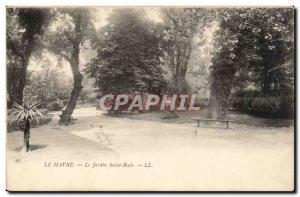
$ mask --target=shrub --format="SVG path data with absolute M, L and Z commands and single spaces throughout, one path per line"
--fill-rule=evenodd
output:
M 96 97 L 88 97 L 86 100 L 87 103 L 96 103 Z
M 239 97 L 258 97 L 259 95 L 259 91 L 255 90 L 242 90 L 244 91 L 237 92 L 235 95 Z
M 255 98 L 246 96 L 244 98 L 243 96 L 241 100 L 242 100 L 241 106 L 243 111 L 248 111 L 252 108 L 251 107 L 252 100 Z
M 59 102 L 55 101 L 57 102 L 52 102 L 47 105 L 47 108 L 51 111 L 58 111 L 63 109 L 64 105 L 60 102 Z
M 280 110 L 278 112 L 279 115 L 282 116 L 286 116 L 288 118 L 294 118 L 294 97 L 283 97 L 282 99 L 281 97 Z
M 237 109 L 241 109 L 242 105 L 242 98 L 240 97 L 232 97 L 234 98 L 230 98 L 232 99 L 230 100 L 232 108 Z
M 294 110 L 294 101 L 293 97 L 252 97 L 245 96 L 241 97 L 233 97 L 231 103 L 232 107 L 241 111 L 253 114 L 259 116 L 267 117 L 272 118 L 293 118 Z
M 52 115 L 44 115 L 44 117 L 42 117 L 39 119 L 39 123 L 38 125 L 36 121 L 33 121 L 31 125 L 32 128 L 36 127 L 49 123 L 52 119 Z M 15 122 L 13 123 L 7 123 L 7 131 L 10 132 L 18 130 L 22 130 L 23 128 L 23 123 L 21 122 Z
M 256 97 L 251 103 L 251 105 L 249 109 L 250 112 L 257 115 L 263 116 L 276 117 L 276 113 L 280 110 L 280 101 L 278 98 L 270 97 L 269 98 L 263 97 Z
M 204 108 L 208 107 L 209 103 L 209 99 L 199 99 L 201 100 L 196 100 L 196 101 L 194 105 L 196 107 L 200 107 Z

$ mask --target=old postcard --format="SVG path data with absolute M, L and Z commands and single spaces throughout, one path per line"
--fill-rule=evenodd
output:
M 295 84 L 294 7 L 6 7 L 7 129 L 7 190 L 12 191 L 263 191 L 294 191 L 294 102 Z

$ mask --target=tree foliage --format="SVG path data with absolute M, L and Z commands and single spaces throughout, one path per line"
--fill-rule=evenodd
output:
M 167 8 L 162 10 L 162 15 L 164 22 L 162 34 L 162 38 L 164 51 L 164 56 L 165 64 L 169 66 L 173 75 L 173 80 L 175 85 L 175 89 L 181 92 L 185 92 L 188 91 L 188 86 L 185 78 L 188 68 L 188 64 L 192 51 L 192 45 L 195 34 L 203 32 L 205 25 L 208 25 L 211 20 L 210 13 L 210 9 L 200 8 L 185 8 L 181 9 L 175 8 Z
M 23 104 L 23 93 L 26 81 L 26 78 L 28 63 L 32 54 L 39 51 L 38 49 L 40 45 L 40 41 L 45 29 L 50 21 L 51 15 L 49 9 L 23 8 L 7 8 L 7 29 L 6 33 L 7 39 L 7 82 L 8 80 L 7 89 L 9 97 L 8 107 L 11 107 L 13 103 Z
M 88 39 L 90 35 L 94 33 L 93 25 L 90 21 L 90 16 L 88 10 L 84 9 L 70 8 L 63 9 L 55 9 L 55 22 L 48 33 L 47 38 L 48 38 L 47 47 L 50 51 L 60 57 L 63 57 L 70 64 L 73 76 L 73 88 L 66 109 L 62 113 L 60 120 L 60 124 L 67 124 L 70 122 L 73 111 L 76 106 L 77 101 L 82 88 L 82 83 L 83 77 L 80 71 L 80 53 L 85 43 Z
M 159 40 L 159 35 L 154 24 L 145 17 L 144 11 L 135 9 L 120 9 L 114 11 L 108 19 L 109 24 L 104 27 L 101 33 L 102 37 L 102 42 L 97 51 L 97 57 L 93 59 L 89 65 L 87 65 L 86 72 L 90 77 L 95 78 L 95 86 L 98 87 L 101 92 L 108 92 L 112 93 L 121 92 L 132 92 L 139 91 L 143 89 L 159 89 L 165 85 L 165 82 L 162 76 L 162 71 L 160 65 L 161 50 Z
M 293 68 L 293 47 L 294 23 L 293 19 L 294 11 L 292 8 L 244 8 L 242 9 L 226 9 L 219 13 L 221 17 L 220 28 L 216 36 L 217 40 L 214 53 L 213 65 L 211 69 L 212 82 L 211 87 L 211 98 L 216 100 L 216 104 L 218 112 L 219 118 L 224 118 L 228 103 L 228 99 L 234 89 L 240 90 L 250 85 L 256 87 L 263 96 L 276 95 L 292 94 Z
M 59 101 L 67 100 L 70 96 L 72 84 L 72 77 L 68 75 L 58 67 L 51 62 L 49 58 L 43 58 L 36 62 L 37 65 L 40 65 L 41 70 L 36 70 L 28 72 L 27 80 L 26 85 L 24 92 L 24 100 L 28 102 L 36 102 L 40 103 L 42 107 L 47 107 L 48 103 Z

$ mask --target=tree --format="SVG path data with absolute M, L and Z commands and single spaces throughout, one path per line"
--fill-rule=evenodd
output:
M 293 9 L 289 8 L 287 9 L 278 9 L 262 10 L 259 16 L 261 23 L 254 28 L 256 28 L 251 37 L 255 40 L 256 49 L 253 49 L 254 53 L 259 57 L 255 63 L 255 64 L 250 65 L 250 70 L 253 74 L 251 78 L 258 88 L 262 96 L 280 96 L 288 94 L 290 95 L 293 89 L 292 85 L 293 83 L 293 67 L 294 33 L 294 14 Z M 258 23 L 256 18 L 250 18 L 250 21 L 254 24 Z
M 108 25 L 104 27 L 101 33 L 102 37 L 102 43 L 98 47 L 97 56 L 87 66 L 85 71 L 90 77 L 95 79 L 95 86 L 103 93 L 133 93 L 142 89 L 146 89 L 148 91 L 155 89 L 159 90 L 161 87 L 165 86 L 165 82 L 162 76 L 161 63 L 160 59 L 161 55 L 161 52 L 158 33 L 154 24 L 147 19 L 143 10 L 129 9 L 119 9 L 114 11 L 108 19 L 109 23 Z
M 40 65 L 40 69 L 36 70 L 30 70 L 27 74 L 27 79 L 26 86 L 24 90 L 24 101 L 33 103 L 34 102 L 40 103 L 42 107 L 48 107 L 49 103 L 51 103 L 68 99 L 71 92 L 72 83 L 73 83 L 72 77 L 65 73 L 65 72 L 59 64 L 57 65 L 53 64 L 53 56 L 49 56 L 49 53 L 45 53 L 48 51 L 45 51 L 42 55 L 43 58 L 36 58 L 32 59 L 32 65 Z
M 65 59 L 70 64 L 73 76 L 73 87 L 66 109 L 62 111 L 61 117 L 59 121 L 60 124 L 65 125 L 69 124 L 74 109 L 75 109 L 78 98 L 80 93 L 82 89 L 82 83 L 83 77 L 80 71 L 80 52 L 85 42 L 88 38 L 89 33 L 94 31 L 93 26 L 90 21 L 90 17 L 88 11 L 85 9 L 65 8 L 67 9 L 55 9 L 56 15 L 56 23 L 53 24 L 54 31 L 48 33 L 48 49 L 55 54 Z
M 27 69 L 30 58 L 34 52 L 38 51 L 40 41 L 45 29 L 49 22 L 50 16 L 49 9 L 23 8 L 8 8 L 7 11 L 7 75 L 7 86 L 9 98 L 8 107 L 12 107 L 13 103 L 17 103 L 22 106 L 23 100 L 24 88 L 26 83 Z
M 285 84 L 291 84 L 291 75 L 292 71 L 284 72 L 288 65 L 284 62 L 291 62 L 293 51 L 293 9 L 289 8 L 243 8 L 241 9 L 229 9 L 219 12 L 219 17 L 221 15 L 220 28 L 216 35 L 217 41 L 215 45 L 214 58 L 212 62 L 211 73 L 211 91 L 210 106 L 214 105 L 217 110 L 217 118 L 224 118 L 226 114 L 226 109 L 228 106 L 228 101 L 233 89 L 240 90 L 246 87 L 250 84 L 254 84 L 258 89 L 263 97 L 271 94 L 271 86 L 273 86 L 272 93 L 280 93 L 279 89 L 286 89 Z
M 23 104 L 23 106 L 19 105 L 16 103 L 15 103 L 11 113 L 9 116 L 11 123 L 16 122 L 22 122 L 23 126 L 22 126 L 24 134 L 24 144 L 23 149 L 27 152 L 31 151 L 30 150 L 29 137 L 30 139 L 30 125 L 32 121 L 37 121 L 38 124 L 39 122 L 39 118 L 43 117 L 43 116 L 37 108 L 38 106 L 38 104 L 32 104 L 26 105 L 28 104 Z
M 168 8 L 162 10 L 162 15 L 164 20 L 163 35 L 163 44 L 165 52 L 165 56 L 164 58 L 165 62 L 170 68 L 173 74 L 173 78 L 175 85 L 176 89 L 181 92 L 186 92 L 188 89 L 187 83 L 185 77 L 188 69 L 187 68 L 189 60 L 191 55 L 192 49 L 192 45 L 195 33 L 199 33 L 203 31 L 203 27 L 208 24 L 211 19 L 210 14 L 210 9 L 196 8 Z
M 80 99 L 82 103 L 82 105 L 83 105 L 93 97 L 94 101 L 96 99 L 96 95 L 95 94 L 96 90 L 94 86 L 93 87 L 94 83 L 94 79 L 90 78 L 89 78 L 85 75 L 83 79 L 83 88 L 80 95 Z

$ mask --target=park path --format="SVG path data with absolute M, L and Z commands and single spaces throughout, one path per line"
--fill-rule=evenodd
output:
M 41 188 L 51 190 L 59 189 L 84 190 L 99 190 L 99 184 L 103 190 L 145 190 L 149 189 L 164 190 L 171 190 L 175 188 L 182 190 L 204 189 L 209 190 L 291 190 L 293 183 L 293 128 L 240 128 L 236 126 L 228 130 L 219 128 L 196 128 L 194 124 L 186 124 L 164 123 L 152 121 L 136 120 L 108 116 L 92 107 L 79 107 L 74 112 L 74 116 L 77 120 L 75 124 L 65 127 L 56 126 L 57 116 L 48 124 L 32 129 L 31 142 L 35 150 L 29 153 L 18 152 L 18 148 L 22 145 L 22 132 L 13 132 L 8 134 L 7 139 L 8 150 L 7 155 L 9 186 L 19 185 L 19 189 L 36 189 Z M 125 162 L 137 164 L 151 163 L 152 168 L 116 169 L 107 169 L 103 168 L 93 169 L 76 168 L 72 169 L 45 169 L 44 163 L 48 161 L 71 161 L 79 163 L 90 162 Z M 113 145 L 102 145 L 94 134 L 100 130 L 107 134 L 114 135 L 111 139 Z M 143 181 L 142 185 L 135 185 L 138 181 Z M 36 181 L 35 185 L 28 184 Z M 59 185 L 56 181 L 59 176 Z
M 22 146 L 23 140 L 23 133 L 19 131 L 12 132 L 7 134 L 7 145 L 8 157 L 13 157 L 13 159 L 34 160 L 31 158 L 38 157 L 47 157 L 52 156 L 57 159 L 61 158 L 65 159 L 69 157 L 76 158 L 76 157 L 80 158 L 82 155 L 89 156 L 89 152 L 93 153 L 95 152 L 100 155 L 109 158 L 110 156 L 114 157 L 115 153 L 107 148 L 98 143 L 89 140 L 85 138 L 79 137 L 71 133 L 69 127 L 60 126 L 57 124 L 59 119 L 59 112 L 52 112 L 51 114 L 53 115 L 52 120 L 48 124 L 40 126 L 36 128 L 31 128 L 31 136 L 30 140 L 32 151 L 27 153 L 20 152 Z

